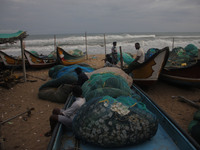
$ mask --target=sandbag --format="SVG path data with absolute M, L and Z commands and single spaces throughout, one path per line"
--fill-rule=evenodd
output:
M 72 85 L 68 84 L 64 84 L 62 85 L 57 88 L 45 88 L 39 91 L 38 96 L 41 99 L 51 101 L 51 102 L 64 103 L 66 102 L 67 98 L 72 91 Z
M 76 137 L 77 138 L 84 142 L 104 147 L 119 147 L 141 143 L 151 138 L 155 135 L 158 128 L 158 121 L 154 114 L 153 114 L 144 107 L 137 103 L 137 101 L 132 100 L 133 103 L 128 104 L 124 104 L 113 98 L 108 96 L 102 97 L 94 99 L 88 102 L 81 107 L 78 113 L 75 117 L 73 121 L 73 127 L 72 127 Z

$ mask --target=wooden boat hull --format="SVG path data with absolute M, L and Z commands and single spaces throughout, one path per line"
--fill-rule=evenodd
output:
M 30 66 L 30 67 L 35 68 L 40 68 L 53 67 L 51 66 L 55 65 L 56 61 L 55 59 L 47 58 L 41 58 L 36 56 L 29 52 L 30 51 L 25 50 L 24 53 L 27 59 Z
M 148 141 L 145 142 L 139 145 L 130 146 L 118 148 L 110 148 L 108 149 L 115 150 L 140 150 L 167 149 L 171 149 L 175 150 L 179 149 L 183 149 L 187 150 L 188 149 L 193 150 L 200 149 L 200 146 L 185 132 L 160 108 L 138 87 L 135 85 L 133 85 L 132 88 L 136 93 L 140 95 L 143 100 L 143 103 L 145 103 L 148 109 L 156 115 L 159 121 L 158 130 L 155 136 Z M 93 150 L 105 150 L 108 148 L 99 147 L 95 146 L 85 143 L 83 143 L 75 138 L 72 132 L 68 131 L 66 131 L 64 126 L 61 124 L 57 124 L 50 141 L 47 149 L 50 150 L 70 149 Z M 72 96 L 69 96 L 65 106 L 69 107 L 73 101 L 74 100 Z
M 181 85 L 189 86 L 200 87 L 200 62 L 199 60 L 196 64 L 182 68 L 164 68 L 161 73 L 160 78 L 161 79 L 168 82 L 176 84 Z
M 0 56 L 2 60 L 2 61 L 6 67 L 18 67 L 22 66 L 22 59 L 17 59 L 13 57 L 8 55 L 5 53 L 1 51 L 0 52 Z
M 169 56 L 169 48 L 167 47 L 163 49 L 158 53 L 154 54 L 151 58 L 131 71 L 131 75 L 133 78 L 133 82 L 139 85 L 144 86 L 148 86 L 156 82 L 157 81 L 161 71 L 165 65 Z
M 74 56 L 69 54 L 62 49 L 63 48 L 57 47 L 57 58 L 59 63 L 63 65 L 67 65 L 65 66 L 70 65 L 77 64 L 83 62 L 85 59 L 85 55 L 79 56 Z

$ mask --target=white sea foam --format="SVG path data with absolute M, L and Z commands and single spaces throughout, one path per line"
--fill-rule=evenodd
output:
M 184 47 L 189 44 L 193 44 L 199 48 L 200 48 L 200 33 L 191 34 L 181 33 L 176 34 L 176 33 L 171 34 L 167 33 L 149 34 L 143 34 L 145 33 L 139 34 L 127 33 L 125 34 L 105 34 L 106 42 L 106 53 L 111 53 L 112 41 L 117 41 L 117 46 L 119 51 L 119 46 L 121 46 L 123 52 L 137 53 L 134 46 L 135 42 L 139 42 L 143 48 L 145 52 L 150 48 L 157 48 L 161 49 L 167 46 L 172 50 L 173 43 L 174 40 L 174 47 Z M 49 53 L 54 50 L 54 35 L 47 35 L 43 36 L 37 35 L 38 36 L 32 35 L 25 39 L 25 49 L 31 51 L 35 51 L 41 54 L 41 53 L 45 55 Z M 66 51 L 75 49 L 79 49 L 84 52 L 86 51 L 85 34 L 78 35 L 56 35 L 56 45 L 61 47 Z M 104 34 L 87 34 L 87 48 L 88 54 L 105 54 L 104 38 Z M 7 48 L 6 53 L 16 56 L 21 55 L 20 42 L 15 43 L 17 44 L 12 45 L 6 44 L 0 45 L 0 49 Z

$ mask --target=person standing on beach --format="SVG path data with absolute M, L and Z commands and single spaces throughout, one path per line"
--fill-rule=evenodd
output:
M 130 64 L 129 65 L 127 70 L 126 71 L 128 74 L 135 68 L 144 62 L 145 58 L 144 51 L 140 46 L 140 43 L 135 43 L 135 47 L 137 51 L 137 54 L 135 60 Z
M 88 78 L 86 74 L 84 73 L 80 67 L 77 67 L 75 70 L 76 74 L 77 72 L 78 78 L 77 85 L 82 86 L 84 82 L 88 80 Z
M 58 122 L 62 123 L 63 125 L 69 129 L 71 129 L 72 125 L 72 123 L 73 119 L 78 111 L 81 107 L 86 101 L 85 98 L 82 97 L 82 90 L 80 86 L 74 86 L 72 90 L 73 95 L 75 98 L 75 100 L 71 106 L 65 110 L 64 109 L 54 108 L 52 112 L 52 114 L 49 119 L 50 123 L 51 130 L 46 133 L 45 134 L 46 138 L 47 137 L 51 136 L 55 127 Z
M 111 48 L 112 60 L 112 64 L 116 65 L 118 60 L 117 55 L 117 50 L 116 45 L 117 47 L 117 42 L 113 42 L 113 47 Z

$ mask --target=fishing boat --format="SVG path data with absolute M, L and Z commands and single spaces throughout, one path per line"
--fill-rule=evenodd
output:
M 62 49 L 63 48 L 57 47 L 57 59 L 60 64 L 64 65 L 68 66 L 66 65 L 71 65 L 80 63 L 84 61 L 85 59 L 85 55 L 77 56 L 71 55 Z
M 109 148 L 111 150 L 147 150 L 162 149 L 179 150 L 177 149 L 186 150 L 193 150 L 200 149 L 200 147 L 193 138 L 192 138 L 173 121 L 159 106 L 155 104 L 151 98 L 149 98 L 147 94 L 140 89 L 137 85 L 133 84 L 132 86 L 132 90 L 136 92 L 139 96 L 140 95 L 143 101 L 142 102 L 146 105 L 149 110 L 155 114 L 159 121 L 158 125 L 158 129 L 155 136 L 153 137 L 149 140 L 141 144 L 136 145 L 117 148 Z M 81 141 L 75 138 L 74 134 L 70 131 L 65 129 L 64 125 L 58 123 L 55 129 L 48 145 L 48 150 L 56 150 L 69 149 L 94 150 L 106 150 L 107 148 L 100 147 L 88 144 L 89 143 L 84 143 Z M 70 107 L 74 100 L 74 96 L 70 95 L 67 100 L 65 105 L 65 109 L 66 108 Z
M 160 79 L 171 83 L 185 86 L 200 87 L 200 60 L 198 60 L 197 63 L 187 66 L 176 68 L 178 67 L 165 67 L 162 71 L 160 75 Z
M 140 65 L 130 71 L 129 75 L 131 75 L 133 79 L 133 82 L 139 85 L 143 86 L 147 86 L 151 85 L 157 81 L 159 77 L 161 71 L 165 65 L 169 56 L 169 47 L 166 47 L 161 50 L 160 50 L 156 53 L 150 58 L 146 61 Z
M 43 68 L 50 67 L 54 65 L 55 65 L 56 61 L 56 59 L 45 57 L 41 57 L 37 56 L 30 52 L 26 50 L 24 50 L 24 53 L 30 66 L 30 67 L 35 68 Z
M 22 59 L 20 58 L 18 58 L 8 55 L 2 51 L 0 51 L 0 56 L 3 62 L 5 67 L 21 67 L 22 65 Z

